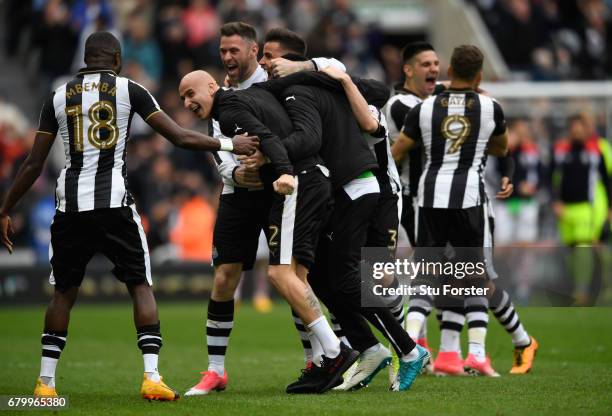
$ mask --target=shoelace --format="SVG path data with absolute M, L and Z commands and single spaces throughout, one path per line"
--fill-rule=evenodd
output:
M 313 364 L 312 366 L 308 367 L 305 368 L 301 370 L 301 373 L 298 379 L 300 381 L 302 381 L 311 375 L 315 370 L 316 366 Z

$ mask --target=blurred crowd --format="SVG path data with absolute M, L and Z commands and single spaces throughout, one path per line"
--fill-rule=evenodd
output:
M 540 81 L 609 79 L 612 72 L 612 51 L 609 46 L 612 42 L 612 1 L 608 0 L 472 0 L 478 7 L 490 31 L 510 69 L 525 78 Z
M 81 67 L 85 38 L 95 30 L 109 30 L 120 38 L 123 46 L 124 64 L 122 74 L 144 85 L 154 93 L 163 109 L 182 126 L 206 131 L 197 119 L 183 108 L 177 93 L 178 79 L 195 68 L 204 68 L 221 81 L 223 77 L 218 51 L 218 32 L 222 22 L 241 20 L 256 26 L 260 36 L 272 27 L 288 27 L 307 37 L 310 56 L 337 57 L 352 74 L 385 80 L 389 85 L 399 80 L 400 66 L 399 48 L 383 44 L 381 33 L 374 27 L 360 23 L 348 0 L 113 0 L 7 0 L 4 50 L 9 59 L 19 58 L 35 65 L 41 97 Z M 184 151 L 173 146 L 154 133 L 136 115 L 131 130 L 131 144 L 128 148 L 128 179 L 142 215 L 154 261 L 161 262 L 174 259 L 201 261 L 210 260 L 215 211 L 220 182 L 214 163 L 209 154 Z M 610 74 L 610 51 L 606 51 L 605 27 L 609 22 L 610 4 L 596 0 L 560 1 L 550 0 L 476 0 L 477 4 L 510 66 L 536 79 L 565 79 L 602 78 Z M 13 216 L 17 245 L 33 247 L 39 262 L 47 262 L 49 225 L 54 212 L 53 194 L 57 175 L 65 163 L 62 145 L 57 142 L 44 173 Z M 0 93 L 0 195 L 4 194 L 31 146 L 35 125 Z M 530 120 L 511 124 L 513 136 L 534 144 L 544 177 L 555 140 L 567 133 L 564 119 L 559 119 L 547 103 L 542 101 Z M 550 200 L 550 183 L 544 180 L 537 184 L 533 195 L 542 207 Z M 550 238 L 554 232 L 546 223 L 546 214 L 540 213 L 541 220 L 536 239 Z M 592 124 L 594 134 L 603 135 L 604 118 L 598 113 Z
M 6 26 L 6 50 L 10 56 L 16 54 L 23 37 L 27 37 L 28 53 L 39 53 L 39 72 L 46 80 L 45 89 L 56 78 L 73 72 L 81 66 L 84 41 L 89 34 L 97 30 L 110 30 L 122 40 L 125 75 L 138 81 L 154 92 L 175 86 L 180 76 L 195 68 L 204 68 L 222 78 L 218 49 L 219 28 L 224 21 L 243 21 L 253 25 L 261 36 L 269 29 L 275 27 L 290 27 L 308 40 L 310 55 L 341 58 L 352 71 L 358 74 L 375 73 L 380 79 L 386 76 L 379 62 L 381 39 L 378 31 L 359 22 L 348 0 L 65 0 L 8 0 Z

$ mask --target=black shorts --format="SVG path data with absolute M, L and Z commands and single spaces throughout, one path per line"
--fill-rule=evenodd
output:
M 51 228 L 50 261 L 52 268 L 50 282 L 55 285 L 57 290 L 64 291 L 72 287 L 80 287 L 87 264 L 96 253 L 101 253 L 107 256 L 114 265 L 113 273 L 120 281 L 128 283 L 140 283 L 145 282 L 152 285 L 149 253 L 145 233 L 135 206 L 112 208 L 72 213 L 56 212 Z
M 259 238 L 261 231 L 266 229 L 272 198 L 272 191 L 267 189 L 252 191 L 242 188 L 236 188 L 232 194 L 221 194 L 213 236 L 213 266 L 232 263 L 242 263 L 244 271 L 252 269 L 256 259 Z
M 319 236 L 331 213 L 333 204 L 331 196 L 331 184 L 328 178 L 317 168 L 307 173 L 296 176 L 296 187 L 291 195 L 283 195 L 275 194 L 269 216 L 268 244 L 270 252 L 269 265 L 284 265 L 291 264 L 292 258 L 296 259 L 297 263 L 309 269 L 313 264 Z
M 419 207 L 416 239 L 418 248 L 415 255 L 429 258 L 431 260 L 441 260 L 432 258 L 437 252 L 427 249 L 433 247 L 443 248 L 450 244 L 457 253 L 457 260 L 462 259 L 466 261 L 484 261 L 484 254 L 483 249 L 485 237 L 490 235 L 488 216 L 483 205 L 463 209 L 451 209 Z M 439 250 L 440 258 L 445 257 L 444 250 Z M 422 256 L 421 253 L 427 253 Z
M 415 207 L 413 203 L 414 198 L 409 195 L 402 195 L 403 200 L 402 205 L 401 222 L 402 226 L 406 232 L 410 243 L 412 247 L 416 247 L 415 231 Z
M 397 241 L 399 222 L 399 207 L 398 202 L 399 198 L 397 194 L 385 193 L 381 193 L 379 198 L 374 217 L 368 229 L 368 233 L 366 247 L 386 247 L 394 253 L 397 246 Z

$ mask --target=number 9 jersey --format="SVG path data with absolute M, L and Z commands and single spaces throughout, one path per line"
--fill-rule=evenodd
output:
M 56 193 L 56 209 L 62 212 L 80 212 L 103 208 L 125 207 L 134 203 L 128 187 L 126 173 L 125 159 L 130 123 L 134 113 L 139 114 L 145 121 L 160 109 L 152 95 L 142 86 L 126 78 L 120 77 L 110 70 L 82 70 L 71 80 L 57 88 L 44 103 L 41 112 L 38 131 L 54 135 L 59 134 L 63 141 L 66 159 L 66 163 L 57 180 Z
M 418 192 L 418 207 L 453 209 L 465 209 L 485 204 L 486 198 L 483 177 L 487 157 L 486 152 L 490 138 L 504 133 L 507 128 L 502 109 L 499 104 L 491 98 L 470 90 L 448 90 L 438 95 L 430 97 L 416 106 L 407 114 L 402 131 L 408 136 L 423 146 L 425 159 L 424 169 L 419 181 Z

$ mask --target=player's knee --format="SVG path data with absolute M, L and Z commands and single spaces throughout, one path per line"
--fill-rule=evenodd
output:
M 53 307 L 61 307 L 69 309 L 73 306 L 76 300 L 79 288 L 77 287 L 71 287 L 64 290 L 60 290 L 56 288 L 53 295 L 50 306 Z
M 214 286 L 214 290 L 216 294 L 222 297 L 228 297 L 232 298 L 237 286 L 240 279 L 240 270 L 235 270 L 232 268 L 228 268 L 220 267 L 215 271 Z
M 293 286 L 294 282 L 290 277 L 291 274 L 293 274 L 289 265 L 277 265 L 268 267 L 268 277 L 270 282 L 276 289 L 281 291 L 281 293 L 285 291 L 282 289 L 288 286 L 286 285 Z
M 280 266 L 270 266 L 268 269 L 268 277 L 271 284 L 278 288 L 283 278 L 283 274 Z

